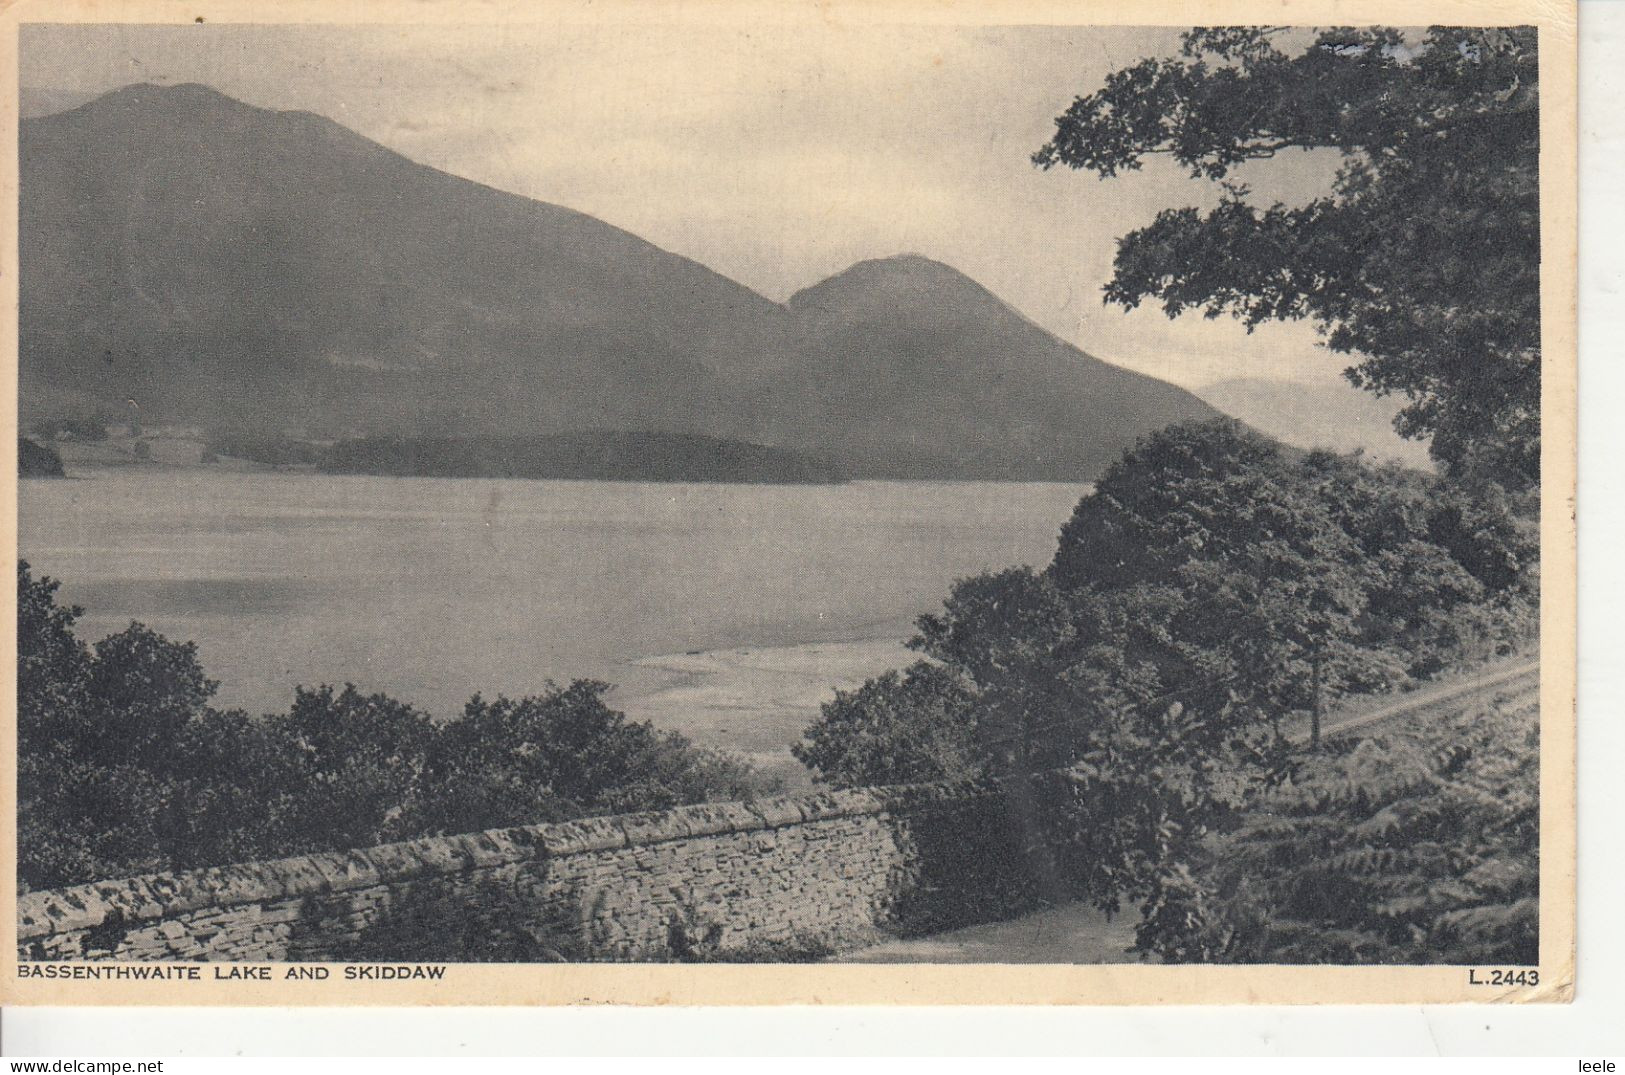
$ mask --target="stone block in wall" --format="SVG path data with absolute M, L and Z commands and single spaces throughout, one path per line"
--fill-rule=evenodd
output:
M 402 882 L 426 871 L 429 865 L 418 846 L 422 841 L 410 841 L 372 847 L 359 852 L 376 878 L 376 884 L 388 881 Z
M 967 915 L 984 917 L 1015 910 L 1022 897 L 1020 846 L 999 789 L 985 785 L 945 784 L 839 791 L 745 803 L 708 804 L 672 810 L 411 841 L 354 851 L 120 882 L 24 897 L 20 919 L 28 952 L 78 954 L 87 937 L 109 921 L 116 927 L 95 937 L 104 946 L 116 933 L 130 951 L 185 954 L 181 958 L 317 958 L 337 956 L 418 887 L 437 896 L 427 905 L 461 910 L 464 923 L 483 920 L 477 902 L 495 880 L 503 908 L 516 901 L 523 917 L 576 941 L 586 954 L 614 958 L 671 954 L 673 924 L 703 940 L 715 928 L 733 945 L 786 944 L 811 933 L 835 939 L 872 937 L 879 927 L 915 930 Z M 158 926 L 159 933 L 126 940 L 119 923 L 135 931 Z
M 508 830 L 492 830 L 446 837 L 425 841 L 425 860 L 434 874 L 500 867 L 535 857 L 537 846 L 533 830 L 517 828 Z
M 750 811 L 762 820 L 764 827 L 772 828 L 803 823 L 805 819 L 800 807 L 800 800 L 792 797 L 773 798 L 753 800 L 745 804 Z
M 422 863 L 422 872 L 429 874 L 456 874 L 472 868 L 472 861 L 460 839 L 452 837 L 413 841 L 407 845 L 411 851 Z
M 577 855 L 623 848 L 628 845 L 627 833 L 614 818 L 587 818 L 574 821 L 535 826 L 531 830 L 538 844 L 551 856 Z
M 803 819 L 809 822 L 859 815 L 879 813 L 884 807 L 883 800 L 870 789 L 846 789 L 819 793 L 801 798 L 798 803 Z
M 535 827 L 516 827 L 468 834 L 462 838 L 470 862 L 478 869 L 499 869 L 518 865 L 545 856 L 545 851 L 538 842 Z
M 320 891 L 328 886 L 328 879 L 313 863 L 310 856 L 298 856 L 256 864 L 256 868 L 262 873 L 262 879 L 267 889 L 266 895 L 258 898 L 279 898 L 301 893 Z
M 198 913 L 215 913 L 223 908 L 238 904 L 250 903 L 281 894 L 285 886 L 284 878 L 273 862 L 219 867 L 192 872 L 186 876 L 185 890 L 173 894 L 166 907 L 169 913 L 195 908 Z
M 151 888 L 151 876 L 92 883 L 58 890 L 26 893 L 18 898 L 18 941 L 96 927 L 112 919 L 135 920 L 161 915 L 166 907 Z
M 765 822 L 744 803 L 730 802 L 692 805 L 674 808 L 669 813 L 682 819 L 687 826 L 691 835 L 696 837 L 748 831 L 762 826 Z
M 685 839 L 692 835 L 692 831 L 683 815 L 675 811 L 652 811 L 619 815 L 617 819 L 625 833 L 629 844 L 634 847 Z
M 36 938 L 19 944 L 18 955 L 19 960 L 61 960 L 82 958 L 87 931 L 80 930 Z
M 317 854 L 309 857 L 310 866 L 321 876 L 323 889 L 340 891 L 376 884 L 383 880 L 384 875 L 363 850 L 341 854 Z
M 261 920 L 269 922 L 294 922 L 304 917 L 304 899 L 293 899 L 275 902 L 265 906 L 261 912 Z

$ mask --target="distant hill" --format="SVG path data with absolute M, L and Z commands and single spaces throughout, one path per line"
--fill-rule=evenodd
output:
M 1431 469 L 1427 443 L 1403 439 L 1393 430 L 1393 419 L 1403 401 L 1378 398 L 1352 385 L 1340 383 L 1314 384 L 1290 383 L 1247 378 L 1224 380 L 1197 390 L 1207 402 L 1272 437 L 1301 448 L 1328 448 L 1342 452 L 1363 449 L 1374 458 L 1389 460 L 1420 469 Z
M 616 432 L 587 432 L 535 437 L 494 437 L 443 438 L 376 436 L 343 441 L 319 454 L 316 468 L 327 473 L 395 475 L 399 476 L 753 483 L 835 483 L 847 480 L 844 472 L 828 462 L 785 450 L 694 435 Z
M 866 469 L 859 460 L 884 460 L 888 467 L 930 470 L 942 460 L 958 475 L 1002 479 L 1091 477 L 1140 435 L 1180 420 L 1215 417 L 1217 412 L 1181 389 L 1093 358 L 1032 323 L 979 284 L 947 265 L 917 255 L 865 261 L 792 297 L 788 305 L 802 343 L 798 374 L 814 387 L 815 412 L 824 427 L 845 430 L 842 440 L 858 469 Z
M 22 335 L 25 398 L 36 383 L 109 401 L 134 398 L 151 419 L 210 419 L 212 424 L 512 432 L 583 424 L 745 433 L 750 411 L 706 360 L 764 346 L 777 306 L 719 275 L 583 214 L 504 193 L 418 165 L 315 114 L 255 109 L 200 86 L 134 86 L 68 112 L 22 122 Z
M 1210 417 L 1214 410 L 1181 389 L 1101 363 L 1042 330 L 956 270 L 920 257 L 863 262 L 779 305 L 711 270 L 577 211 L 512 195 L 420 165 L 313 113 L 260 110 L 201 86 L 137 85 L 21 124 L 21 380 L 24 420 L 104 412 L 246 432 L 302 431 L 311 436 L 528 436 L 613 429 L 682 434 L 779 447 L 830 459 L 862 476 L 1088 478 L 1136 436 L 1177 419 Z

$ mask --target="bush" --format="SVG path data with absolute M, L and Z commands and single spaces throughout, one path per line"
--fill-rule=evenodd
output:
M 1299 762 L 1279 785 L 1257 796 L 1236 833 L 1211 839 L 1191 858 L 1161 870 L 1137 934 L 1140 948 L 1171 962 L 1471 964 L 1528 965 L 1538 963 L 1538 707 L 1534 698 L 1502 698 L 1436 722 L 1341 745 L 1325 755 Z
M 461 717 L 440 727 L 427 758 L 422 790 L 408 810 L 402 825 L 414 831 L 460 832 L 601 814 L 658 809 L 715 798 L 747 798 L 759 785 L 748 765 L 728 756 L 695 748 L 684 736 L 656 731 L 649 722 L 632 722 L 604 703 L 607 683 L 577 681 L 563 688 L 549 683 L 543 694 L 515 700 L 472 698 Z
M 31 888 L 162 868 L 174 860 L 174 818 L 181 816 L 184 788 L 173 767 L 184 760 L 177 749 L 176 738 L 215 689 L 198 668 L 194 647 L 174 645 L 136 624 L 89 649 L 72 630 L 81 609 L 56 605 L 57 582 L 48 578 L 34 579 L 25 561 L 19 564 L 18 668 L 19 879 Z
M 82 610 L 57 604 L 58 583 L 18 563 L 19 882 L 27 888 L 47 888 L 121 876 L 372 845 L 387 841 L 747 796 L 765 787 L 748 764 L 627 718 L 603 704 L 606 684 L 583 681 L 515 701 L 472 699 L 461 718 L 439 726 L 428 715 L 383 694 L 364 695 L 353 686 L 298 688 L 290 711 L 261 718 L 211 707 L 216 684 L 204 674 L 192 643 L 173 643 L 138 623 L 87 648 L 73 630 Z
M 1346 694 L 1394 690 L 1451 667 L 1508 653 L 1533 633 L 1538 605 L 1538 536 L 1514 503 L 1492 487 L 1471 489 L 1428 476 L 1322 452 L 1290 453 L 1232 421 L 1173 426 L 1144 439 L 1111 466 L 1067 522 L 1048 570 L 1010 569 L 959 581 L 938 613 L 921 617 L 913 646 L 938 663 L 878 678 L 830 703 L 795 753 L 823 779 L 837 784 L 930 778 L 948 768 L 973 775 L 1025 774 L 1069 765 L 1068 806 L 1050 816 L 1050 842 L 1074 889 L 1109 910 L 1136 900 L 1146 913 L 1146 948 L 1166 958 L 1209 958 L 1215 950 L 1189 922 L 1205 921 L 1223 896 L 1200 869 L 1210 840 L 1243 824 L 1289 757 L 1278 727 L 1283 718 Z M 1272 864 L 1238 857 L 1266 877 Z
M 1450 668 L 1508 653 L 1532 633 L 1538 601 L 1538 537 L 1496 489 L 1471 491 L 1429 476 L 1321 452 L 1293 454 L 1232 420 L 1175 426 L 1145 438 L 1106 470 L 1093 494 L 1082 499 L 1062 531 L 1054 561 L 1041 574 L 1021 567 L 958 581 L 938 614 L 923 616 L 913 646 L 943 666 L 929 683 L 919 671 L 877 679 L 828 705 L 797 754 L 825 778 L 851 782 L 1043 768 L 1084 756 L 1127 710 L 1156 714 L 1178 701 L 1203 747 L 1210 750 L 1343 694 L 1390 691 Z
M 362 847 L 423 834 L 404 819 L 424 794 L 429 755 L 440 735 L 428 715 L 383 694 L 364 695 L 348 683 L 340 692 L 328 686 L 296 689 L 294 704 L 287 714 L 267 717 L 268 732 L 284 746 L 298 793 L 288 803 L 285 823 L 290 845 L 299 851 Z
M 820 719 L 807 730 L 804 741 L 793 745 L 791 752 L 823 782 L 839 787 L 967 779 L 983 775 L 988 767 L 977 743 L 976 697 L 960 676 L 941 666 L 919 662 L 903 673 L 888 672 L 853 691 L 837 691 L 834 700 L 823 705 Z

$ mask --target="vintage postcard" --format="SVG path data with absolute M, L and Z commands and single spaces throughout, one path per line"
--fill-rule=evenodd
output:
M 9 1004 L 1373 1003 L 1563 1001 L 1574 993 L 1576 9 L 1561 3 L 656 0 L 595 3 L 15 1 L 3 13 L 3 189 L 17 216 L 0 264 L 15 419 L 15 665 L 5 693 L 3 1000 Z

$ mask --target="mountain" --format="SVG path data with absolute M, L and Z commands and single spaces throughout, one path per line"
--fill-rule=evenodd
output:
M 418 165 L 317 115 L 256 109 L 199 86 L 137 86 L 114 92 L 73 111 L 24 122 L 22 130 L 22 327 L 26 377 L 103 400 L 134 399 L 148 414 L 237 424 L 521 431 L 577 426 L 690 428 L 725 435 L 748 433 L 749 407 L 711 368 L 717 358 L 772 345 L 779 307 L 713 272 L 585 215 L 504 193 Z
M 1085 478 L 1141 432 L 1214 411 L 1181 389 L 1101 363 L 1040 329 L 956 270 L 917 256 L 861 263 L 780 305 L 719 274 L 592 217 L 423 167 L 319 115 L 258 109 L 201 86 L 136 86 L 21 124 L 21 373 L 24 420 L 100 411 L 242 431 L 302 430 L 312 435 L 515 436 L 582 431 L 675 433 L 752 442 L 821 456 L 866 476 Z
M 1328 448 L 1342 452 L 1361 449 L 1374 458 L 1389 460 L 1418 469 L 1432 469 L 1426 442 L 1406 440 L 1396 433 L 1391 422 L 1404 402 L 1390 398 L 1380 399 L 1347 383 L 1308 384 L 1239 377 L 1218 382 L 1196 390 L 1210 404 L 1267 435 L 1301 448 Z
M 944 459 L 958 475 L 1000 479 L 1066 478 L 1094 474 L 1141 434 L 1177 421 L 1217 415 L 1196 398 L 1168 384 L 1097 360 L 1032 323 L 976 282 L 949 266 L 915 254 L 863 262 L 792 297 L 788 305 L 802 344 L 799 372 L 813 387 L 825 426 L 844 429 L 843 444 L 860 459 L 887 460 L 891 467 L 930 469 Z

